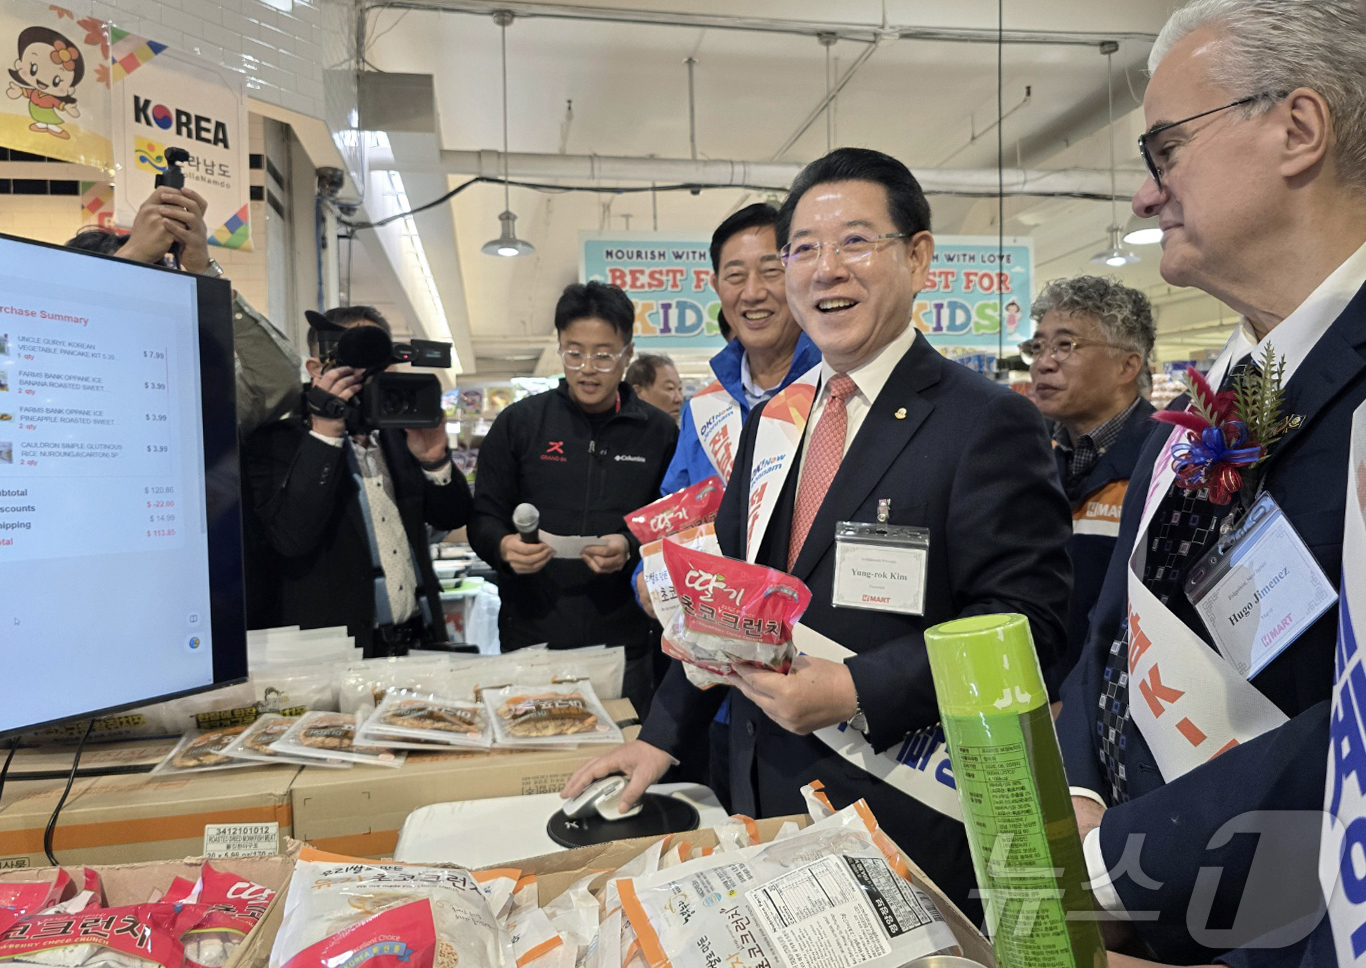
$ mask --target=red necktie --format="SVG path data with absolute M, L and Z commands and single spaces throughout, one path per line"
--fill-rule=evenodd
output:
M 793 516 L 788 556 L 788 572 L 792 570 L 823 500 L 838 469 L 844 453 L 847 429 L 846 399 L 858 390 L 855 383 L 847 374 L 835 374 L 829 383 L 829 397 L 819 420 L 811 435 L 803 469 Z

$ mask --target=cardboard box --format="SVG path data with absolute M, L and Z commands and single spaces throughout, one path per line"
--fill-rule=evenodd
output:
M 604 744 L 587 744 L 561 750 L 467 751 L 411 755 L 399 769 L 360 767 L 346 771 L 305 767 L 291 787 L 293 836 L 324 851 L 362 857 L 389 857 L 397 846 L 399 832 L 410 812 L 431 804 L 450 801 L 557 792 L 581 764 L 613 748 Z M 634 719 L 634 711 L 628 699 L 606 700 L 604 705 L 617 722 Z M 623 728 L 625 739 L 633 739 L 639 732 L 638 724 Z
M 59 817 L 53 840 L 53 852 L 63 865 L 119 864 L 175 859 L 205 853 L 205 825 L 251 825 L 255 834 L 262 835 L 274 825 L 274 838 L 267 836 L 269 853 L 278 854 L 292 831 L 292 808 L 289 789 L 299 769 L 290 765 L 173 775 L 125 775 L 76 780 Z M 0 869 L 47 866 L 43 840 L 45 827 L 65 787 L 65 781 L 45 780 L 8 783 L 0 810 Z
M 542 905 L 562 893 L 583 876 L 596 870 L 603 873 L 589 885 L 594 892 L 603 885 L 612 872 L 641 853 L 659 837 L 644 837 L 572 849 L 497 865 L 501 868 L 518 868 L 525 874 L 536 874 L 539 901 Z M 990 943 L 981 933 L 902 851 L 914 883 L 933 899 L 958 940 L 964 956 L 990 968 L 996 964 Z M 784 823 L 791 821 L 802 827 L 810 825 L 810 818 L 804 815 L 756 821 L 763 842 L 771 841 Z M 673 835 L 696 846 L 713 847 L 718 843 L 713 829 L 708 828 Z
M 234 951 L 224 968 L 256 968 L 265 965 L 282 917 L 283 897 L 293 871 L 298 844 L 291 842 L 288 856 L 211 860 L 215 868 L 231 872 L 277 892 L 257 926 Z M 204 858 L 190 858 L 185 860 L 113 865 L 90 865 L 100 874 L 109 907 L 144 903 L 154 891 L 165 891 L 177 875 L 193 881 L 198 878 Z M 56 868 L 45 867 L 16 871 L 0 871 L 0 882 L 52 880 L 56 875 Z

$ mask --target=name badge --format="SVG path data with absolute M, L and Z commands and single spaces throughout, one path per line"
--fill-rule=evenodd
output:
M 1186 579 L 1186 594 L 1202 618 L 1221 654 L 1247 679 L 1253 678 L 1338 600 L 1337 592 L 1269 492 L 1253 503 L 1244 522 L 1203 555 Z
M 919 615 L 923 615 L 929 535 L 926 528 L 844 521 L 836 525 L 836 557 L 832 602 L 835 606 Z

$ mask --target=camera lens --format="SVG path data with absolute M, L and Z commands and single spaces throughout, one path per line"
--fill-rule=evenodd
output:
M 417 408 L 417 402 L 414 394 L 406 390 L 386 389 L 381 398 L 380 404 L 381 412 L 387 416 L 402 416 L 415 413 Z

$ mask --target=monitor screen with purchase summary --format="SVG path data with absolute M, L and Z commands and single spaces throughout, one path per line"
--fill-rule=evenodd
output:
M 246 676 L 240 503 L 230 285 L 226 281 L 0 235 L 0 682 L 0 739 L 35 728 L 84 719 L 237 681 Z

